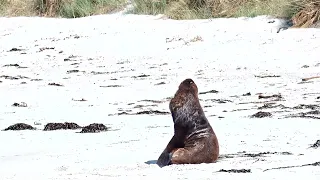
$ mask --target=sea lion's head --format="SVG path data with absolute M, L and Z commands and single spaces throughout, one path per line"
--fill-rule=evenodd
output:
M 178 93 L 184 93 L 188 94 L 190 93 L 196 97 L 198 97 L 198 90 L 197 86 L 193 80 L 189 78 L 187 79 L 186 79 L 180 83 L 179 88 L 177 92 Z
M 189 78 L 181 82 L 177 91 L 172 99 L 171 98 L 170 105 L 170 111 L 173 112 L 174 112 L 183 107 L 188 106 L 192 106 L 196 104 L 198 104 L 198 90 L 197 86 L 193 80 Z

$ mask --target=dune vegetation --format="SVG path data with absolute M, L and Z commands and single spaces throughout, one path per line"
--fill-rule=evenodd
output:
M 253 17 L 261 15 L 269 15 L 274 17 L 292 19 L 294 26 L 299 27 L 309 27 L 320 20 L 320 0 L 131 0 L 133 8 L 127 13 L 153 15 L 164 14 L 169 18 L 178 20 L 187 19 L 199 19 L 227 17 Z M 126 0 L 0 0 L 0 16 L 41 16 L 52 17 L 75 18 L 100 14 L 106 14 L 120 10 L 130 3 Z

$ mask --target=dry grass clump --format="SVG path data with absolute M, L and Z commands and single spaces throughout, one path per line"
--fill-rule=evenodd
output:
M 296 7 L 300 9 L 301 10 L 292 17 L 293 27 L 307 28 L 310 27 L 320 21 L 320 0 L 315 1 L 311 0 L 303 0 L 297 2 Z
M 127 13 L 144 14 L 151 15 L 162 14 L 165 10 L 166 4 L 166 0 L 133 0 L 134 2 L 133 6 L 135 7 L 130 11 Z
M 91 15 L 104 14 L 117 10 L 124 8 L 127 3 L 127 0 L 0 0 L 0 15 L 5 16 L 36 16 L 57 17 L 74 18 L 87 16 Z
M 34 3 L 34 7 L 36 11 L 37 11 L 40 16 L 47 16 L 52 17 L 57 15 L 57 11 L 60 7 L 62 2 L 64 1 L 60 0 L 35 0 Z
M 0 0 L 0 15 L 3 16 L 33 16 L 37 14 L 33 11 L 30 11 L 30 9 L 33 9 L 33 0 Z

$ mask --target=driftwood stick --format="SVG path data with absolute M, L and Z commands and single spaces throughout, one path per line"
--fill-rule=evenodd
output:
M 315 76 L 307 78 L 302 78 L 302 81 L 307 81 L 313 79 L 320 78 L 320 76 Z

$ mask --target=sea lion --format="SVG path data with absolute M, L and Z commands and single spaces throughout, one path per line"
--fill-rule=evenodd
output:
M 198 99 L 198 90 L 197 86 L 192 79 L 188 78 L 181 82 L 177 91 L 169 103 L 169 107 L 174 123 L 174 135 L 160 156 L 157 161 L 157 166 L 162 167 L 173 164 L 189 164 L 214 163 L 218 159 L 219 153 L 219 144 L 216 135 L 206 117 Z

